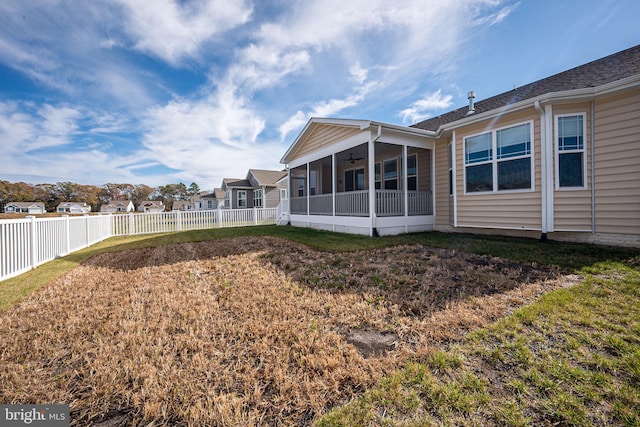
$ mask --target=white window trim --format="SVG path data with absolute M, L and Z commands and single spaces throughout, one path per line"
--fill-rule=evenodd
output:
M 238 190 L 237 195 L 237 207 L 240 208 L 244 208 L 248 207 L 247 195 L 247 191 L 245 190 Z M 244 200 L 245 204 L 244 206 L 241 206 L 240 201 L 243 200 Z M 240 196 L 243 195 L 243 197 Z
M 361 190 L 356 190 L 357 184 L 356 175 L 355 171 L 362 170 L 364 175 L 366 179 L 366 167 L 362 166 L 361 167 L 357 167 L 346 169 L 343 171 L 344 187 L 344 191 L 347 192 L 346 187 L 346 182 L 347 180 L 346 175 L 348 171 L 353 171 L 353 186 L 354 190 L 351 191 L 364 191 L 366 188 L 366 180 L 365 178 L 365 184 L 364 182 L 365 189 Z
M 263 196 L 264 192 L 262 188 L 258 189 L 253 190 L 253 196 L 254 207 L 262 208 L 263 207 Z
M 462 164 L 463 168 L 463 195 L 507 194 L 512 193 L 523 193 L 535 191 L 535 158 L 534 121 L 530 120 L 522 122 L 511 124 L 490 130 L 468 135 L 462 136 L 463 148 Z M 529 124 L 531 151 L 529 155 L 516 156 L 503 159 L 497 159 L 497 131 L 519 126 Z M 525 158 L 531 158 L 531 188 L 503 190 L 498 190 L 498 162 L 505 161 L 522 159 Z M 492 159 L 487 161 L 473 163 L 468 165 L 466 163 L 466 147 L 467 139 L 488 133 L 491 133 L 492 143 Z M 493 188 L 491 191 L 474 192 L 467 192 L 467 182 L 466 178 L 467 166 L 475 166 L 485 164 L 492 164 L 492 174 Z
M 281 188 L 280 191 L 280 199 L 283 200 L 287 200 L 287 189 L 283 188 Z
M 386 162 L 395 161 L 396 163 L 396 173 L 397 175 L 395 179 L 397 181 L 396 188 L 398 190 L 402 189 L 402 174 L 401 170 L 402 166 L 401 157 L 392 157 L 385 159 L 381 160 L 381 190 L 386 190 L 385 185 L 386 180 L 384 176 L 385 174 L 385 170 L 384 166 Z
M 560 114 L 554 115 L 554 137 L 553 146 L 555 157 L 554 155 L 555 191 L 565 191 L 588 190 L 587 152 L 588 154 L 587 147 L 588 142 L 587 133 L 587 116 L 586 112 L 578 112 L 580 113 Z M 561 187 L 559 183 L 559 160 L 560 152 L 558 144 L 559 132 L 559 118 L 566 117 L 573 117 L 576 116 L 582 116 L 583 120 L 583 148 L 580 150 L 563 150 L 563 153 L 583 153 L 583 186 L 567 187 Z
M 407 154 L 407 191 L 418 191 L 419 184 L 418 182 L 419 172 L 418 153 L 415 153 L 411 154 Z M 411 157 L 415 157 L 415 174 L 409 174 L 408 169 L 408 165 L 410 156 Z M 416 183 L 416 190 L 408 190 L 408 181 L 410 177 L 414 177 L 415 175 Z

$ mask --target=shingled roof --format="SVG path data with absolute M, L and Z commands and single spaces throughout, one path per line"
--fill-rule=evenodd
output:
M 475 103 L 475 114 L 481 113 L 505 107 L 515 103 L 550 93 L 563 91 L 596 87 L 632 76 L 640 73 L 640 45 L 633 47 L 560 73 Z M 466 106 L 415 124 L 410 127 L 432 131 L 436 131 L 443 125 L 465 118 L 470 108 Z
M 253 175 L 257 182 L 261 186 L 276 186 L 276 183 L 287 175 L 286 170 L 277 171 L 271 170 L 249 169 L 249 174 Z M 249 178 L 249 176 L 246 177 Z

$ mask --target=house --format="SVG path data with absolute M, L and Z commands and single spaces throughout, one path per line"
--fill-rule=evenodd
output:
M 99 212 L 107 213 L 111 213 L 134 212 L 135 208 L 132 201 L 111 200 L 106 204 L 102 205 Z
M 142 202 L 141 203 L 137 209 L 138 211 L 148 213 L 163 212 L 165 209 L 164 205 L 162 201 L 156 201 L 146 200 Z
M 82 214 L 86 214 L 91 212 L 91 206 L 84 202 L 71 201 L 67 202 L 63 202 L 58 205 L 55 212 L 61 213 Z
M 223 201 L 222 208 L 233 209 L 253 208 L 253 188 L 250 182 L 246 179 L 228 178 L 224 178 L 222 183 L 221 190 L 223 193 Z
M 251 185 L 253 190 L 253 207 L 272 208 L 279 206 L 281 200 L 287 199 L 287 170 L 276 171 L 270 170 L 250 169 L 247 175 L 247 179 Z
M 220 190 L 223 195 L 223 202 L 221 206 L 225 208 L 235 209 L 250 208 L 273 208 L 278 206 L 281 200 L 287 199 L 288 175 L 286 170 L 276 171 L 272 170 L 250 169 L 245 179 L 229 178 L 224 179 Z
M 492 97 L 475 102 L 475 92 L 469 92 L 469 105 L 407 127 L 371 121 L 311 118 L 282 158 L 289 172 L 290 202 L 289 221 L 293 225 L 372 235 L 391 234 L 422 230 L 510 235 L 595 243 L 640 246 L 640 45 Z
M 223 206 L 224 202 L 224 193 L 221 188 L 215 188 L 213 192 L 210 193 L 204 192 L 201 195 L 201 210 L 213 210 Z
M 5 213 L 19 213 L 38 214 L 42 214 L 46 212 L 45 204 L 41 202 L 10 202 L 5 205 L 4 210 Z

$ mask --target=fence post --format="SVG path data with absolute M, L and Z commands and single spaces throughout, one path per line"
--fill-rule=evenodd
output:
M 258 208 L 256 207 L 254 207 L 253 210 L 254 221 L 254 225 L 258 225 Z
M 222 210 L 220 206 L 218 206 L 216 212 L 216 218 L 217 224 L 216 224 L 218 228 L 222 227 Z
M 85 247 L 88 247 L 90 243 L 90 221 L 89 216 L 88 214 L 84 214 L 85 220 L 85 243 L 86 243 Z
M 30 245 L 31 243 L 30 252 L 30 258 L 31 256 L 30 262 L 31 268 L 36 268 L 37 264 L 37 243 L 38 245 L 37 239 L 36 220 L 36 216 L 26 216 L 26 218 L 30 220 Z
M 175 212 L 175 223 L 176 231 L 182 231 L 182 215 L 180 210 L 179 210 L 178 210 L 172 212 Z
M 70 233 L 70 219 L 69 215 L 62 215 L 65 219 L 65 231 L 66 237 L 65 241 L 66 245 L 65 255 L 69 254 L 70 253 L 71 243 L 70 238 L 71 240 Z
M 134 215 L 133 213 L 129 213 L 129 220 L 128 235 L 132 235 L 135 233 L 133 232 L 134 226 Z

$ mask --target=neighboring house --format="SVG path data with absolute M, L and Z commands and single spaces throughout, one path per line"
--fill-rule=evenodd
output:
M 192 201 L 188 200 L 181 200 L 179 201 L 174 201 L 172 205 L 172 211 L 191 211 L 196 210 L 194 205 Z
M 46 209 L 44 203 L 38 202 L 10 202 L 5 205 L 4 210 L 5 213 L 19 213 L 38 214 L 42 214 L 46 212 Z
M 148 213 L 163 212 L 165 209 L 163 202 L 159 201 L 155 201 L 148 200 L 141 202 L 137 209 L 139 211 Z
M 224 202 L 224 193 L 221 188 L 217 188 L 211 193 L 206 193 L 202 195 L 202 210 L 211 210 L 216 209 L 223 206 Z
M 394 234 L 422 230 L 514 235 L 586 242 L 640 246 L 640 45 L 478 102 L 471 91 L 469 105 L 407 127 L 371 121 L 312 118 L 281 159 L 289 169 L 290 203 L 289 221 L 294 225 L 365 234 Z
M 81 214 L 85 214 L 91 212 L 91 206 L 84 202 L 69 201 L 71 202 L 63 202 L 58 205 L 55 212 L 62 213 Z
M 223 203 L 221 207 L 229 209 L 240 209 L 253 207 L 253 188 L 250 182 L 246 179 L 224 178 L 222 183 L 221 190 L 223 193 Z
M 132 201 L 111 200 L 106 204 L 101 206 L 100 212 L 106 213 L 133 212 L 135 208 Z
M 250 169 L 247 175 L 247 179 L 252 186 L 253 202 L 253 207 L 272 208 L 277 207 L 282 200 L 287 198 L 287 170 L 276 171 L 268 170 Z

